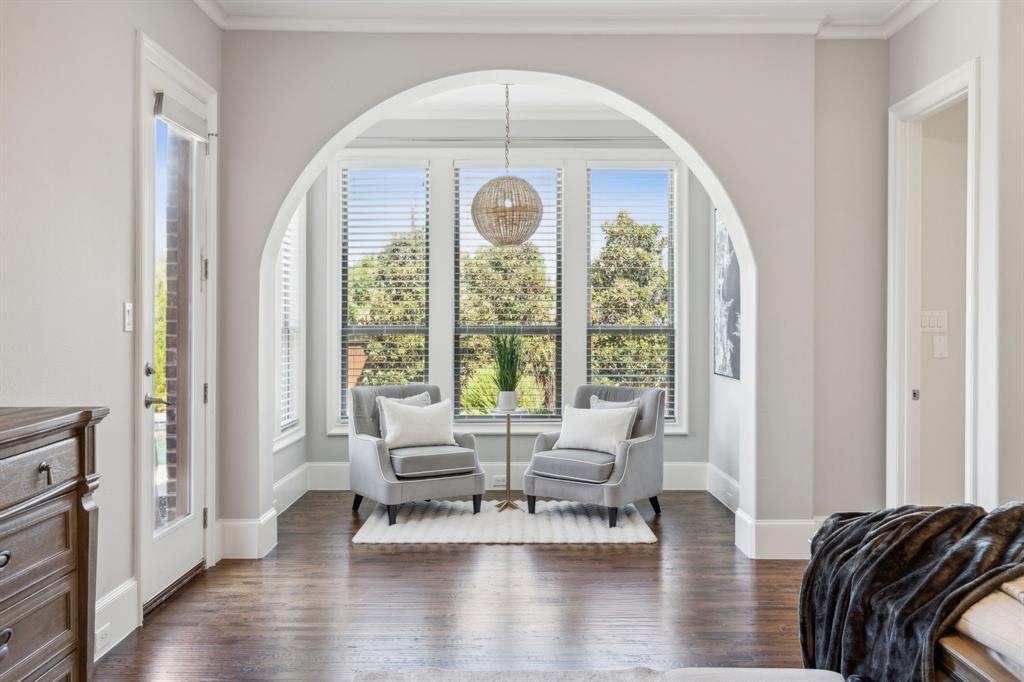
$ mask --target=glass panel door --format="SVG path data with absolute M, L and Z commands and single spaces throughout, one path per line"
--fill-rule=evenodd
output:
M 160 119 L 156 119 L 156 175 L 153 268 L 153 341 L 151 370 L 153 382 L 151 397 L 153 412 L 153 532 L 157 533 L 192 513 L 189 416 L 191 293 L 191 238 L 194 209 L 195 139 Z

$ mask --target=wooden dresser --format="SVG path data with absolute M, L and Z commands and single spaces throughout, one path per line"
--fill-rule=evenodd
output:
M 108 414 L 107 408 L 0 408 L 0 681 L 85 681 L 91 678 L 93 651 L 97 511 L 92 495 L 99 481 L 95 469 L 95 424 Z

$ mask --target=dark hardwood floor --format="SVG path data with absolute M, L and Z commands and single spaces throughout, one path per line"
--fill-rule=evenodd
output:
M 526 545 L 353 546 L 349 540 L 375 505 L 366 500 L 359 515 L 350 511 L 351 493 L 309 492 L 278 519 L 279 545 L 264 561 L 225 560 L 197 578 L 146 618 L 144 625 L 106 655 L 96 667 L 97 680 L 344 680 L 351 671 L 432 667 L 480 670 L 670 668 L 689 666 L 800 666 L 796 600 L 804 561 L 749 561 L 733 546 L 733 515 L 704 492 L 669 492 L 660 497 L 664 514 L 656 518 L 646 502 L 637 505 L 660 539 L 658 545 L 576 546 Z

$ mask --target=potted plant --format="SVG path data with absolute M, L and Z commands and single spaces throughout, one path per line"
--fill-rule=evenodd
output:
M 515 411 L 518 407 L 518 400 L 517 389 L 522 373 L 522 350 L 520 337 L 515 334 L 497 335 L 494 340 L 496 373 L 494 380 L 498 390 L 497 408 L 502 411 Z

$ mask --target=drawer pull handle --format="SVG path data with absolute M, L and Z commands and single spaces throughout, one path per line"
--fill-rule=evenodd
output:
M 5 569 L 10 562 L 12 556 L 10 551 L 6 550 L 0 552 L 0 570 Z
M 39 473 L 45 473 L 46 475 L 47 485 L 53 485 L 51 465 L 44 461 L 39 464 L 38 469 Z
M 0 633 L 0 662 L 9 654 L 9 648 L 8 644 L 13 636 L 13 629 L 9 628 L 4 628 Z

